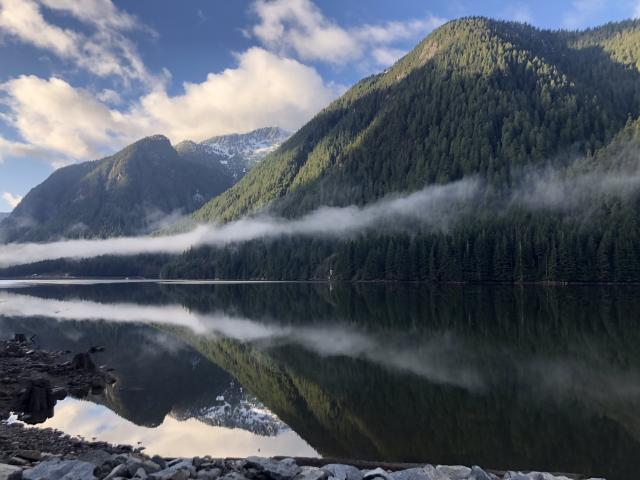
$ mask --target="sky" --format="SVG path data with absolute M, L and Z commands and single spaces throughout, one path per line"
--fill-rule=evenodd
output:
M 461 16 L 478 15 L 527 22 L 543 28 L 579 29 L 621 19 L 640 17 L 640 0 L 238 0 L 0 0 L 0 212 L 11 210 L 27 192 L 60 167 L 107 156 L 139 138 L 158 133 L 168 136 L 174 144 L 187 139 L 198 141 L 214 135 L 246 131 L 265 126 L 280 126 L 294 131 L 360 78 L 385 69 L 441 24 Z

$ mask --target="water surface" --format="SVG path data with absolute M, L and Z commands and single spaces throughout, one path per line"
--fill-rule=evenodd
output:
M 616 479 L 634 478 L 640 456 L 640 289 L 616 287 L 503 287 L 399 285 L 347 285 L 270 283 L 102 282 L 0 283 L 0 336 L 11 336 L 15 331 L 35 335 L 39 347 L 80 351 L 97 344 L 107 347 L 97 360 L 114 368 L 119 382 L 103 394 L 83 400 L 69 398 L 59 404 L 45 424 L 88 438 L 145 445 L 151 454 L 220 456 L 279 455 L 347 457 L 376 460 L 478 465 L 488 468 L 576 472 Z

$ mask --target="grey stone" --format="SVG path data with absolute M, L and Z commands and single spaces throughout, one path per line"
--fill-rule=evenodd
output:
M 144 480 L 148 478 L 148 475 L 144 468 L 141 467 L 137 469 L 137 470 L 133 476 L 133 478 L 136 478 Z
M 15 456 L 31 461 L 39 461 L 41 457 L 41 452 L 37 450 L 18 450 L 20 451 L 16 452 Z
M 371 480 L 375 478 L 381 478 L 387 480 L 391 480 L 391 478 L 389 474 L 384 470 L 382 468 L 378 467 L 378 468 L 371 470 L 365 472 L 363 476 L 364 480 Z
M 471 468 L 464 466 L 448 466 L 440 465 L 436 467 L 437 471 L 446 475 L 451 480 L 467 480 L 471 473 Z
M 221 470 L 218 468 L 212 468 L 214 469 L 201 470 L 197 473 L 196 478 L 203 480 L 214 480 L 219 478 L 221 474 Z
M 326 471 L 320 468 L 315 467 L 303 466 L 300 471 L 295 478 L 295 480 L 325 480 L 329 477 Z
M 496 480 L 497 478 L 496 476 L 486 472 L 481 468 L 477 466 L 472 466 L 470 474 L 468 477 L 469 480 Z
M 438 470 L 434 466 L 430 465 L 426 465 L 423 470 L 424 470 L 428 480 L 450 480 L 450 477 L 444 473 Z
M 120 476 L 123 476 L 126 471 L 127 473 L 127 467 L 123 464 L 119 464 L 112 469 L 110 473 L 106 476 L 104 480 L 112 480 Z
M 78 460 L 64 460 L 55 459 L 42 462 L 33 468 L 23 471 L 23 480 L 95 480 L 94 472 L 95 466 L 91 463 Z
M 430 480 L 429 476 L 424 468 L 413 468 L 405 470 L 397 471 L 388 474 L 392 480 Z
M 330 477 L 333 477 L 337 480 L 363 480 L 363 474 L 360 470 L 355 467 L 349 465 L 337 464 L 329 464 L 322 467 L 322 469 L 326 471 Z
M 220 480 L 246 480 L 245 476 L 238 472 L 231 472 L 221 477 L 220 476 Z
M 22 471 L 21 467 L 4 464 L 0 464 L 0 480 L 18 480 L 22 479 Z
M 91 450 L 81 455 L 78 459 L 86 462 L 91 463 L 96 466 L 100 466 L 112 460 L 116 455 L 111 454 L 104 450 L 100 449 Z
M 281 460 L 280 461 L 268 458 L 254 457 L 249 457 L 246 461 L 246 468 L 255 468 L 263 473 L 272 480 L 287 480 L 291 479 L 300 473 L 301 469 L 295 462 L 293 459 L 289 458 Z
M 189 478 L 190 474 L 195 474 L 195 468 L 190 460 L 178 459 L 171 462 L 167 463 L 168 467 L 162 470 L 150 474 L 149 477 L 155 480 L 179 480 L 183 478 Z

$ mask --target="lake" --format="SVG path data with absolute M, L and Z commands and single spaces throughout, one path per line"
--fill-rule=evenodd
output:
M 149 454 L 234 456 L 261 455 L 320 456 L 377 460 L 475 465 L 493 469 L 517 469 L 583 473 L 618 480 L 636 477 L 640 448 L 640 287 L 433 286 L 406 284 L 243 283 L 169 282 L 26 282 L 0 281 L 0 336 L 8 337 L 17 332 L 35 335 L 35 344 L 46 349 L 83 351 L 94 345 L 105 345 L 105 351 L 94 355 L 97 363 L 113 367 L 118 382 L 102 394 L 83 399 L 65 398 L 44 424 L 84 438 L 143 445 Z

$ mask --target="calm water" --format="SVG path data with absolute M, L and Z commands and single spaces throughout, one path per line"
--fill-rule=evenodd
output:
M 114 367 L 118 383 L 103 394 L 82 400 L 69 398 L 57 405 L 54 416 L 44 423 L 73 434 L 115 442 L 142 443 L 151 454 L 241 456 L 254 454 L 347 457 L 377 460 L 481 465 L 488 468 L 575 472 L 606 476 L 611 480 L 635 478 L 640 459 L 640 288 L 589 287 L 573 288 L 449 287 L 363 285 L 285 284 L 86 283 L 66 284 L 21 284 L 0 282 L 0 335 L 7 337 L 18 331 L 35 335 L 39 347 L 77 351 L 104 344 L 106 351 L 97 355 L 98 362 Z

